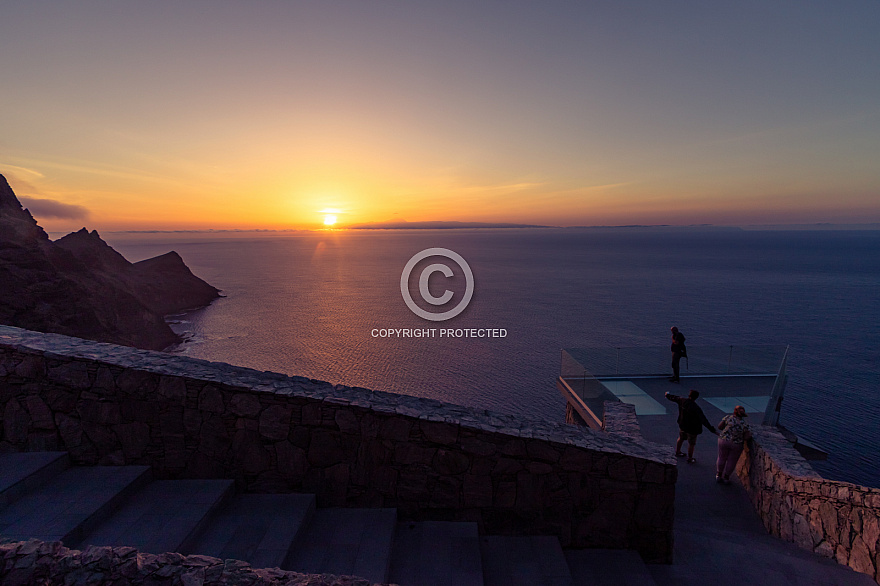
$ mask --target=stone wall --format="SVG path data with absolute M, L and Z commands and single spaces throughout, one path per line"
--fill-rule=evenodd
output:
M 226 586 L 372 586 L 368 580 L 352 576 L 312 575 L 277 569 L 254 569 L 247 563 L 235 560 L 225 560 L 199 555 L 184 556 L 175 552 L 158 555 L 140 553 L 132 547 L 90 547 L 82 551 L 68 549 L 59 542 L 32 541 L 0 544 L 0 582 L 5 586 L 44 586 L 48 584 L 107 584 L 137 586 L 201 586 L 205 584 Z
M 401 520 L 475 520 L 484 534 L 557 534 L 564 546 L 637 549 L 648 562 L 671 562 L 676 466 L 665 446 L 568 425 L 492 413 L 431 400 L 379 392 L 182 357 L 0 326 L 0 450 L 66 450 L 76 464 L 149 464 L 157 478 L 235 478 L 240 489 L 255 492 L 308 492 L 316 494 L 318 506 L 396 507 Z
M 761 427 L 753 430 L 754 439 L 747 446 L 737 472 L 765 526 L 771 534 L 849 566 L 857 571 L 868 574 L 880 584 L 880 548 L 877 541 L 880 536 L 880 489 L 825 479 L 818 475 L 786 439 L 773 428 Z
M 630 404 L 619 401 L 604 401 L 602 429 L 607 432 L 621 435 L 633 439 L 638 439 L 642 437 L 635 406 Z

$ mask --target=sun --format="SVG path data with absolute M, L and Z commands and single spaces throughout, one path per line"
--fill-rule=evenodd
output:
M 330 227 L 335 225 L 337 221 L 337 216 L 332 214 L 325 214 L 323 222 L 324 225 Z

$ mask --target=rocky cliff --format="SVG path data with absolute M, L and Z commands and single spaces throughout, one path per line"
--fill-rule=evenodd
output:
M 148 349 L 162 349 L 181 340 L 164 321 L 163 316 L 177 311 L 207 305 L 219 296 L 219 291 L 194 275 L 175 251 L 137 263 L 131 263 L 102 240 L 96 231 L 88 232 L 85 228 L 53 242 L 18 200 L 4 177 L 0 174 L 0 323 L 43 332 L 51 332 Z

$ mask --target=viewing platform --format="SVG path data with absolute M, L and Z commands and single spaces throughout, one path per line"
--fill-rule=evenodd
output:
M 570 406 L 567 419 L 595 429 L 602 429 L 605 401 L 633 404 L 639 418 L 665 416 L 673 409 L 677 416 L 677 408 L 663 398 L 663 393 L 686 394 L 688 389 L 696 388 L 707 403 L 722 413 L 730 413 L 735 405 L 742 405 L 751 416 L 757 415 L 764 425 L 777 425 L 786 379 L 787 346 L 721 346 L 716 347 L 693 347 L 688 350 L 689 357 L 682 359 L 682 379 L 680 383 L 671 383 L 666 379 L 671 375 L 670 352 L 660 348 L 609 348 L 567 349 L 562 351 L 560 374 L 557 385 Z
M 787 346 L 732 346 L 704 348 L 688 347 L 689 360 L 681 360 L 681 382 L 671 382 L 671 353 L 665 348 L 596 348 L 563 350 L 557 387 L 566 399 L 566 421 L 667 445 L 672 455 L 678 434 L 678 406 L 664 397 L 666 392 L 685 397 L 691 388 L 701 392 L 697 402 L 714 426 L 737 405 L 745 407 L 749 422 L 763 442 L 763 429 L 775 437 L 786 386 Z M 793 585 L 869 585 L 877 583 L 868 574 L 851 571 L 852 556 L 846 556 L 838 562 L 803 548 L 813 543 L 796 543 L 791 529 L 785 540 L 770 534 L 750 499 L 757 487 L 744 485 L 743 479 L 750 483 L 750 449 L 742 456 L 732 486 L 715 483 L 717 438 L 705 427 L 696 444 L 694 464 L 679 457 L 674 520 L 674 562 L 670 565 L 649 565 L 650 572 L 657 586 L 718 584 Z M 790 529 L 799 517 L 807 524 L 806 517 L 792 510 L 776 514 Z M 793 449 L 814 455 L 812 446 L 783 445 L 797 460 L 803 460 Z M 809 478 L 820 478 L 802 461 L 798 472 Z M 776 500 L 785 500 L 781 491 Z

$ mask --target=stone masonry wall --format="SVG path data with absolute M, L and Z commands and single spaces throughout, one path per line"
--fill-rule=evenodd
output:
M 849 566 L 857 571 L 868 574 L 880 584 L 880 489 L 865 487 L 845 482 L 828 480 L 819 476 L 785 438 L 776 429 L 761 427 L 752 431 L 754 439 L 750 441 L 739 464 L 737 472 L 765 526 L 771 534 Z
M 32 541 L 0 544 L 0 582 L 5 586 L 44 586 L 48 584 L 82 585 L 89 584 L 105 584 L 135 586 L 202 586 L 206 584 L 224 586 L 374 586 L 367 580 L 352 576 L 318 575 L 271 569 L 254 569 L 247 563 L 235 560 L 225 560 L 199 555 L 184 556 L 178 553 L 166 553 L 158 555 L 140 553 L 132 547 L 89 547 L 82 551 L 68 549 L 59 542 Z
M 602 429 L 607 432 L 621 435 L 633 439 L 638 439 L 642 437 L 641 434 L 640 426 L 634 405 L 618 401 L 605 401 L 604 405 Z
M 0 326 L 0 450 L 66 450 L 76 464 L 149 464 L 157 478 L 233 478 L 241 489 L 252 492 L 307 492 L 316 494 L 318 506 L 396 507 L 401 520 L 475 520 L 484 534 L 557 534 L 564 546 L 637 549 L 648 562 L 671 562 L 676 464 L 664 446 L 568 425 L 492 413 L 430 400 L 368 390 L 165 354 Z

